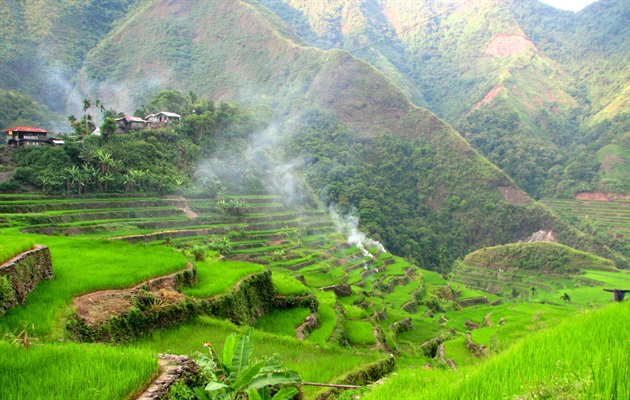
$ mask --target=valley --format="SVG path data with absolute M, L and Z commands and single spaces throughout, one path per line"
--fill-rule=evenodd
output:
M 596 0 L 576 11 L 561 10 L 539 0 L 186 0 L 0 1 L 0 266 L 0 399 L 268 400 L 433 399 L 630 399 L 630 199 L 630 1 Z
M 286 207 L 278 196 L 267 195 L 234 195 L 220 198 L 98 197 L 52 199 L 36 195 L 2 196 L 2 243 L 14 243 L 13 253 L 39 242 L 50 248 L 55 278 L 39 283 L 24 305 L 11 309 L 0 319 L 0 329 L 11 336 L 24 329 L 37 356 L 16 359 L 26 367 L 49 356 L 89 368 L 95 376 L 78 374 L 69 366 L 50 371 L 48 380 L 63 372 L 68 385 L 48 389 L 52 398 L 77 395 L 72 388 L 96 384 L 102 388 L 93 398 L 125 397 L 140 392 L 157 372 L 156 353 L 195 355 L 206 341 L 220 345 L 230 333 L 243 332 L 243 325 L 253 324 L 257 355 L 281 354 L 284 365 L 298 372 L 305 381 L 364 385 L 389 373 L 395 363 L 387 364 L 393 353 L 397 371 L 432 370 L 442 364 L 465 370 L 481 365 L 495 353 L 513 354 L 512 343 L 523 338 L 537 338 L 535 332 L 549 328 L 571 315 L 583 315 L 582 309 L 608 303 L 612 296 L 601 288 L 630 286 L 630 275 L 603 258 L 600 271 L 590 258 L 583 264 L 570 261 L 571 271 L 512 273 L 501 288 L 469 265 L 483 265 L 466 258 L 449 279 L 372 246 L 365 252 L 348 242 L 343 230 L 337 231 L 329 212 L 320 208 L 295 209 Z M 2 398 L 38 397 L 37 377 L 24 374 L 19 382 L 2 376 Z M 125 367 L 135 372 L 122 380 L 110 375 L 108 364 L 125 354 Z M 149 279 L 176 273 L 175 284 L 147 284 Z M 365 380 L 349 377 L 373 364 L 381 366 Z M 326 390 L 303 386 L 304 398 L 320 398 Z M 317 323 L 298 335 L 298 329 L 310 315 Z M 143 288 L 134 294 L 125 289 L 139 284 Z M 97 384 L 96 375 L 106 377 L 107 383 Z M 385 389 L 397 378 L 386 379 Z M 81 361 L 71 361 L 80 352 Z M 570 301 L 561 299 L 566 292 Z M 104 344 L 80 343 L 96 341 Z

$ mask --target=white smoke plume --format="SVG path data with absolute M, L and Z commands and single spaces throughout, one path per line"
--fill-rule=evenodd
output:
M 374 256 L 367 250 L 370 248 L 376 247 L 380 253 L 384 253 L 388 252 L 380 242 L 370 238 L 363 232 L 359 230 L 359 218 L 352 214 L 341 216 L 334 205 L 330 205 L 328 210 L 335 226 L 336 231 L 346 236 L 347 243 L 357 247 L 365 257 L 374 258 Z
M 204 186 L 204 182 L 220 181 L 229 184 L 234 187 L 251 187 L 254 182 L 268 193 L 280 196 L 285 204 L 298 208 L 313 204 L 311 197 L 304 180 L 298 172 L 303 160 L 292 157 L 286 157 L 282 150 L 286 148 L 286 143 L 290 138 L 286 125 L 279 122 L 275 122 L 253 134 L 239 154 L 224 154 L 203 160 L 199 164 L 195 176 L 195 180 Z

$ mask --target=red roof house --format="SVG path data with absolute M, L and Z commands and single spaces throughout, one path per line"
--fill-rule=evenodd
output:
M 11 146 L 19 147 L 24 146 L 37 146 L 49 144 L 48 136 L 48 131 L 40 128 L 28 126 L 17 126 L 3 130 L 2 132 L 6 134 L 6 143 Z

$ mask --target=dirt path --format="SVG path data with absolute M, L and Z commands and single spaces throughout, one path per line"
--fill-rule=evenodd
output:
M 195 219 L 198 218 L 198 214 L 193 211 L 189 206 L 187 199 L 182 196 L 177 196 L 172 199 L 177 200 L 182 202 L 182 209 L 187 218 L 191 219 Z

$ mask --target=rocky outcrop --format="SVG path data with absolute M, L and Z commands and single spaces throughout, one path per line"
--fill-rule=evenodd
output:
M 524 243 L 545 242 L 554 242 L 554 243 L 558 242 L 554 233 L 552 230 L 540 230 L 535 232 L 529 237 L 520 242 Z
M 461 307 L 466 307 L 483 304 L 487 304 L 488 303 L 488 299 L 484 296 L 479 296 L 481 297 L 473 297 L 459 300 L 458 303 Z
M 168 391 L 172 385 L 181 380 L 187 383 L 193 382 L 200 372 L 196 363 L 186 356 L 181 356 L 166 354 L 159 355 L 159 364 L 160 374 L 141 395 L 137 397 L 137 400 L 155 400 L 168 398 Z
M 296 329 L 296 337 L 301 340 L 304 340 L 308 334 L 314 330 L 319 327 L 319 321 L 318 316 L 315 312 L 306 317 L 303 323 L 299 325 Z
M 464 324 L 465 328 L 469 330 L 474 330 L 479 328 L 479 324 L 476 323 L 470 320 L 466 320 Z
M 352 288 L 347 284 L 337 284 L 339 285 L 334 285 L 320 288 L 323 291 L 332 291 L 339 297 L 344 297 L 352 295 Z
M 470 351 L 473 356 L 477 357 L 481 357 L 485 355 L 487 350 L 486 346 L 481 344 L 478 344 L 474 343 L 471 337 L 471 333 L 467 331 L 466 336 L 465 345 L 468 350 Z
M 402 305 L 401 308 L 405 311 L 414 314 L 418 311 L 418 304 L 416 300 L 412 300 Z

